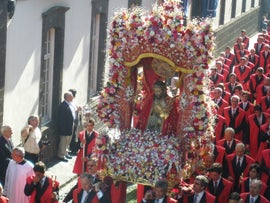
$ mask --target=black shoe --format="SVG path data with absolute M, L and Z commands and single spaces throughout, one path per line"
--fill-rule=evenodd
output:
M 72 159 L 72 157 L 71 156 L 67 154 L 65 157 L 67 159 Z
M 68 162 L 68 159 L 64 158 L 62 158 L 58 157 L 58 159 L 59 161 Z
M 73 151 L 72 151 L 68 153 L 70 156 L 77 156 L 77 152 Z

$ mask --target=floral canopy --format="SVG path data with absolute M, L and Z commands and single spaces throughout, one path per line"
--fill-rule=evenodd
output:
M 130 181 L 134 182 L 134 170 L 138 176 L 148 171 L 152 174 L 144 178 L 144 182 L 151 179 L 151 185 L 159 176 L 160 171 L 152 170 L 157 161 L 156 158 L 147 159 L 147 164 L 142 167 L 134 163 L 134 167 L 124 169 L 119 166 L 119 162 L 128 162 L 127 157 L 131 157 L 136 154 L 136 150 L 127 149 L 129 155 L 125 157 L 124 148 L 133 146 L 125 144 L 132 138 L 136 137 L 136 149 L 142 142 L 146 142 L 144 138 L 139 138 L 137 130 L 131 129 L 131 122 L 134 109 L 134 99 L 136 95 L 136 76 L 134 76 L 134 68 L 143 61 L 150 58 L 159 66 L 163 66 L 164 75 L 171 75 L 175 72 L 179 73 L 179 81 L 178 86 L 181 90 L 178 104 L 182 118 L 178 120 L 178 130 L 176 135 L 171 135 L 163 136 L 158 143 L 169 143 L 170 148 L 169 152 L 165 158 L 159 158 L 158 164 L 168 164 L 167 157 L 173 157 L 170 166 L 170 170 L 174 162 L 178 173 L 183 167 L 185 175 L 196 168 L 196 164 L 201 163 L 202 156 L 208 153 L 211 147 L 211 142 L 209 138 L 213 132 L 212 125 L 213 119 L 211 118 L 212 112 L 209 95 L 207 73 L 208 65 L 212 58 L 212 52 L 214 48 L 214 37 L 211 28 L 211 19 L 195 19 L 184 26 L 183 12 L 178 0 L 167 0 L 162 5 L 155 4 L 152 11 L 150 13 L 143 9 L 138 7 L 129 10 L 125 9 L 115 12 L 109 29 L 107 42 L 108 42 L 106 65 L 110 73 L 106 76 L 104 88 L 101 93 L 97 111 L 100 119 L 111 128 L 118 128 L 121 132 L 121 138 L 115 146 L 118 146 L 111 155 L 109 166 L 112 174 L 119 176 L 119 173 L 124 174 Z M 155 156 L 160 153 L 164 153 L 154 141 L 152 150 L 155 151 Z M 141 132 L 141 137 L 150 136 L 151 132 Z M 174 140 L 174 145 L 171 144 L 172 136 Z M 153 142 L 149 137 L 146 141 Z M 144 144 L 142 149 L 148 149 Z M 200 151 L 196 156 L 196 150 Z M 122 155 L 116 158 L 116 154 Z M 144 153 L 142 150 L 142 157 Z

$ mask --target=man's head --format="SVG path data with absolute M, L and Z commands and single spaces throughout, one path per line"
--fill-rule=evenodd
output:
M 249 97 L 250 93 L 248 91 L 244 90 L 242 92 L 241 98 L 243 102 L 245 102 L 249 101 Z
M 258 163 L 254 163 L 250 165 L 249 172 L 249 177 L 252 179 L 259 179 L 261 173 L 261 169 L 259 164 Z
M 20 147 L 15 147 L 17 148 L 14 148 L 12 153 L 11 156 L 13 160 L 17 163 L 19 163 L 23 161 L 24 160 L 25 152 L 24 148 Z
M 257 117 L 261 116 L 262 112 L 262 109 L 260 105 L 255 105 L 254 108 L 254 113 Z
M 236 155 L 239 157 L 243 157 L 245 153 L 245 145 L 242 143 L 238 143 L 235 148 Z
M 250 188 L 250 195 L 253 197 L 260 194 L 261 188 L 262 188 L 262 184 L 261 180 L 255 179 L 251 181 Z
M 72 102 L 73 98 L 73 96 L 71 92 L 69 91 L 64 93 L 64 97 L 65 101 L 70 102 Z
M 222 93 L 222 89 L 218 87 L 217 86 L 214 90 L 214 97 L 215 99 L 219 99 L 221 97 Z
M 84 173 L 80 175 L 81 186 L 83 190 L 87 191 L 88 192 L 92 189 L 93 183 L 93 179 L 92 175 L 85 173 Z
M 94 118 L 93 120 L 92 118 L 88 120 L 87 123 L 85 123 L 86 130 L 89 132 L 93 131 L 95 123 Z
M 233 128 L 229 127 L 227 127 L 224 132 L 224 137 L 226 141 L 232 141 L 234 139 L 235 131 Z
M 264 72 L 264 71 L 263 67 L 258 67 L 256 71 L 256 74 L 260 76 L 262 76 Z
M 97 161 L 99 161 L 95 158 L 90 158 L 87 162 L 87 166 L 86 164 L 87 170 L 86 168 L 87 173 L 92 174 L 90 175 L 95 175 L 97 172 Z
M 239 193 L 235 192 L 234 192 L 230 194 L 229 199 L 229 203 L 236 203 L 240 202 L 241 198 Z
M 33 115 L 29 116 L 28 120 L 28 124 L 35 128 L 39 125 L 39 116 L 37 115 Z
M 69 89 L 68 91 L 72 93 L 74 99 L 76 97 L 77 91 L 76 89 Z
M 11 138 L 11 137 L 13 133 L 11 126 L 7 125 L 3 125 L 1 128 L 1 132 L 2 136 L 3 136 L 7 139 Z
M 166 194 L 168 189 L 168 185 L 167 181 L 163 180 L 159 180 L 155 183 L 155 187 L 154 189 L 155 193 L 155 197 L 158 199 L 159 199 L 163 198 Z
M 231 83 L 235 83 L 235 82 L 237 78 L 236 74 L 234 73 L 230 73 L 229 76 L 229 82 Z
M 210 178 L 214 181 L 215 181 L 219 180 L 221 176 L 223 171 L 222 166 L 220 163 L 213 163 L 212 167 L 209 169 L 208 168 Z
M 231 98 L 231 105 L 233 108 L 237 108 L 238 106 L 239 100 L 240 100 L 238 96 L 237 95 L 233 95 Z
M 35 164 L 33 170 L 35 174 L 35 176 L 36 176 L 41 180 L 45 175 L 46 168 L 45 164 L 41 161 L 40 161 L 36 163 Z
M 208 184 L 208 180 L 205 176 L 201 175 L 197 175 L 199 176 L 196 176 L 195 181 L 194 179 L 193 189 L 195 193 L 199 193 L 205 190 Z

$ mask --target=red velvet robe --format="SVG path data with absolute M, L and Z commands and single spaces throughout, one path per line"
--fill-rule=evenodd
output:
M 206 190 L 205 193 L 202 197 L 201 202 L 206 203 L 214 203 L 215 201 L 215 196 L 214 196 L 208 192 Z M 184 196 L 183 199 L 183 203 L 193 203 L 194 199 L 194 195 L 190 195 L 192 196 Z
M 234 158 L 235 160 L 236 154 L 234 153 L 232 154 L 230 154 L 226 156 L 227 163 L 229 172 L 229 174 L 235 181 L 235 175 L 234 171 L 236 163 L 233 163 Z M 255 163 L 255 160 L 251 157 L 247 155 L 243 155 L 246 157 L 246 164 L 247 164 L 243 172 L 243 177 L 247 177 L 249 172 L 249 166 L 253 163 Z
M 126 190 L 127 186 L 126 183 L 121 181 L 121 182 L 116 183 L 119 185 L 112 184 L 110 189 L 111 199 L 111 203 L 125 203 L 126 201 Z
M 224 135 L 224 131 L 226 119 L 222 116 L 218 114 L 217 115 L 215 129 L 214 128 L 215 132 L 215 140 L 217 141 L 221 139 L 222 139 L 222 138 Z
M 44 203 L 56 203 L 59 201 L 52 201 L 52 199 L 51 197 L 53 192 L 57 190 L 59 190 L 59 182 L 57 181 L 53 181 L 51 178 L 47 177 L 46 178 L 49 182 L 49 184 L 47 188 L 41 197 L 41 202 Z M 31 193 L 29 203 L 35 203 L 36 190 L 35 190 Z M 33 182 L 34 176 L 31 176 L 26 179 L 26 184 L 32 184 Z
M 262 111 L 265 112 L 269 109 L 267 108 L 270 108 L 270 99 L 268 102 L 267 97 L 268 96 L 263 96 L 261 99 L 260 107 L 261 106 L 262 107 Z
M 249 200 L 246 200 L 250 197 L 249 193 L 241 193 L 240 196 L 244 201 L 245 202 L 249 202 Z M 259 203 L 269 203 L 269 200 L 268 200 L 264 197 L 261 195 L 259 195 L 260 199 Z M 257 200 L 256 201 L 257 203 Z
M 240 189 L 240 193 L 244 193 L 249 192 L 249 177 L 244 177 L 241 182 Z M 262 184 L 262 188 L 260 192 L 261 195 L 265 195 L 264 194 L 267 188 L 267 186 L 263 181 Z
M 243 141 L 243 131 L 245 126 L 246 120 L 245 121 L 246 112 L 240 108 L 237 108 L 237 111 L 235 115 L 234 114 L 235 120 L 235 122 L 232 122 L 233 117 L 231 113 L 231 106 L 224 108 L 223 116 L 225 117 L 226 121 L 226 125 L 227 127 L 231 127 L 235 129 L 236 133 L 235 134 L 235 138 L 241 141 Z
M 81 193 L 83 189 L 82 188 L 78 188 L 74 190 L 73 193 L 73 202 L 76 203 L 80 203 L 81 199 L 79 199 L 80 193 Z M 95 195 L 91 202 L 92 203 L 99 203 L 99 199 L 98 199 L 97 195 Z
M 0 196 L 0 203 L 8 203 L 9 198 L 8 200 L 8 198 L 4 196 Z
M 250 78 L 249 88 L 252 95 L 252 97 L 255 92 L 256 94 L 256 88 L 261 84 L 263 84 L 263 81 L 266 77 L 267 76 L 263 74 L 261 79 L 258 79 L 257 74 L 255 73 L 251 75 Z
M 243 107 L 243 102 L 240 102 L 239 105 L 239 107 L 245 111 L 246 113 L 246 120 L 248 123 L 248 117 L 252 114 L 254 113 L 254 104 L 253 104 L 250 102 L 249 101 L 247 105 L 245 110 Z
M 248 90 L 249 86 L 250 72 L 250 68 L 247 66 L 243 66 L 245 67 L 243 72 L 239 71 L 241 70 L 241 66 L 239 64 L 237 67 L 236 65 L 234 71 L 237 76 L 237 79 L 242 85 L 245 90 Z
M 256 118 L 255 114 L 253 114 L 248 117 L 249 124 L 250 136 L 249 138 L 250 142 L 250 156 L 255 159 L 256 159 L 256 157 L 258 152 L 259 140 L 259 136 L 261 124 L 260 126 Z M 263 112 L 262 125 L 266 123 L 267 121 L 268 114 L 264 113 Z
M 260 43 L 257 42 L 255 43 L 254 44 L 254 48 L 257 55 L 260 56 L 260 52 L 264 50 L 265 44 L 266 43 L 262 43 L 260 49 L 258 49 L 258 44 Z
M 78 153 L 77 155 L 73 169 L 73 173 L 80 174 L 82 173 L 82 162 L 83 152 L 83 148 L 81 148 Z M 96 138 L 98 135 L 98 134 L 95 130 L 94 133 L 94 139 L 92 139 L 92 140 L 88 145 L 85 156 L 89 156 L 93 151 L 94 145 L 95 147 L 95 142 Z M 79 140 L 82 141 L 85 136 L 85 132 L 87 131 L 84 130 L 79 133 Z
M 265 57 L 265 51 L 266 50 L 260 52 L 260 61 L 259 63 L 260 67 L 263 67 L 266 75 L 270 72 L 269 68 L 268 70 L 268 66 L 270 63 L 270 51 L 268 51 L 268 55 Z
M 242 54 L 241 50 L 237 51 L 235 55 L 236 64 L 240 64 L 239 63 L 241 59 L 241 57 L 244 57 L 249 55 L 249 51 L 246 49 L 244 49 Z
M 226 202 L 227 202 L 230 194 L 231 194 L 233 186 L 233 184 L 232 182 L 225 179 L 226 178 L 221 178 L 221 179 L 218 186 L 216 194 L 215 194 L 213 185 L 213 181 L 211 180 L 208 185 L 207 190 L 210 193 L 216 197 L 219 203 Z
M 235 152 L 235 148 L 236 144 L 240 143 L 242 141 L 240 141 L 236 139 L 233 140 L 232 143 L 233 141 L 231 148 L 228 148 L 227 141 L 224 139 L 222 139 L 218 141 L 217 140 L 216 145 L 221 146 L 225 148 L 226 154 L 231 154 Z
M 269 170 L 270 170 L 270 149 L 266 149 L 262 151 L 262 159 L 264 163 L 266 168 Z M 269 175 L 264 172 L 263 171 L 261 178 L 262 181 L 266 183 L 267 183 L 269 179 Z

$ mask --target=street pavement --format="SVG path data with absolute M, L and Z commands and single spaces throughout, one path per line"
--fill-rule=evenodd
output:
M 76 157 L 77 156 L 73 156 L 68 162 L 65 162 L 57 160 L 53 160 L 47 164 L 47 169 L 46 173 L 49 177 L 52 176 L 56 176 L 56 180 L 59 181 L 60 185 L 60 189 L 59 193 L 60 197 L 60 202 L 62 202 L 62 201 L 65 196 L 69 191 L 76 183 L 77 179 L 77 175 L 72 172 Z
M 64 162 L 57 160 L 53 160 L 49 163 L 47 165 L 47 175 L 52 176 L 50 175 L 56 176 L 56 178 L 60 183 L 60 201 L 61 203 L 63 199 L 67 193 L 71 188 L 71 187 L 75 185 L 77 180 L 77 175 L 73 173 L 72 172 L 76 156 L 73 156 L 68 162 Z M 255 36 L 250 37 L 250 42 L 249 49 L 250 51 L 250 48 L 253 48 L 253 44 L 257 41 L 257 38 L 258 34 L 254 35 Z

